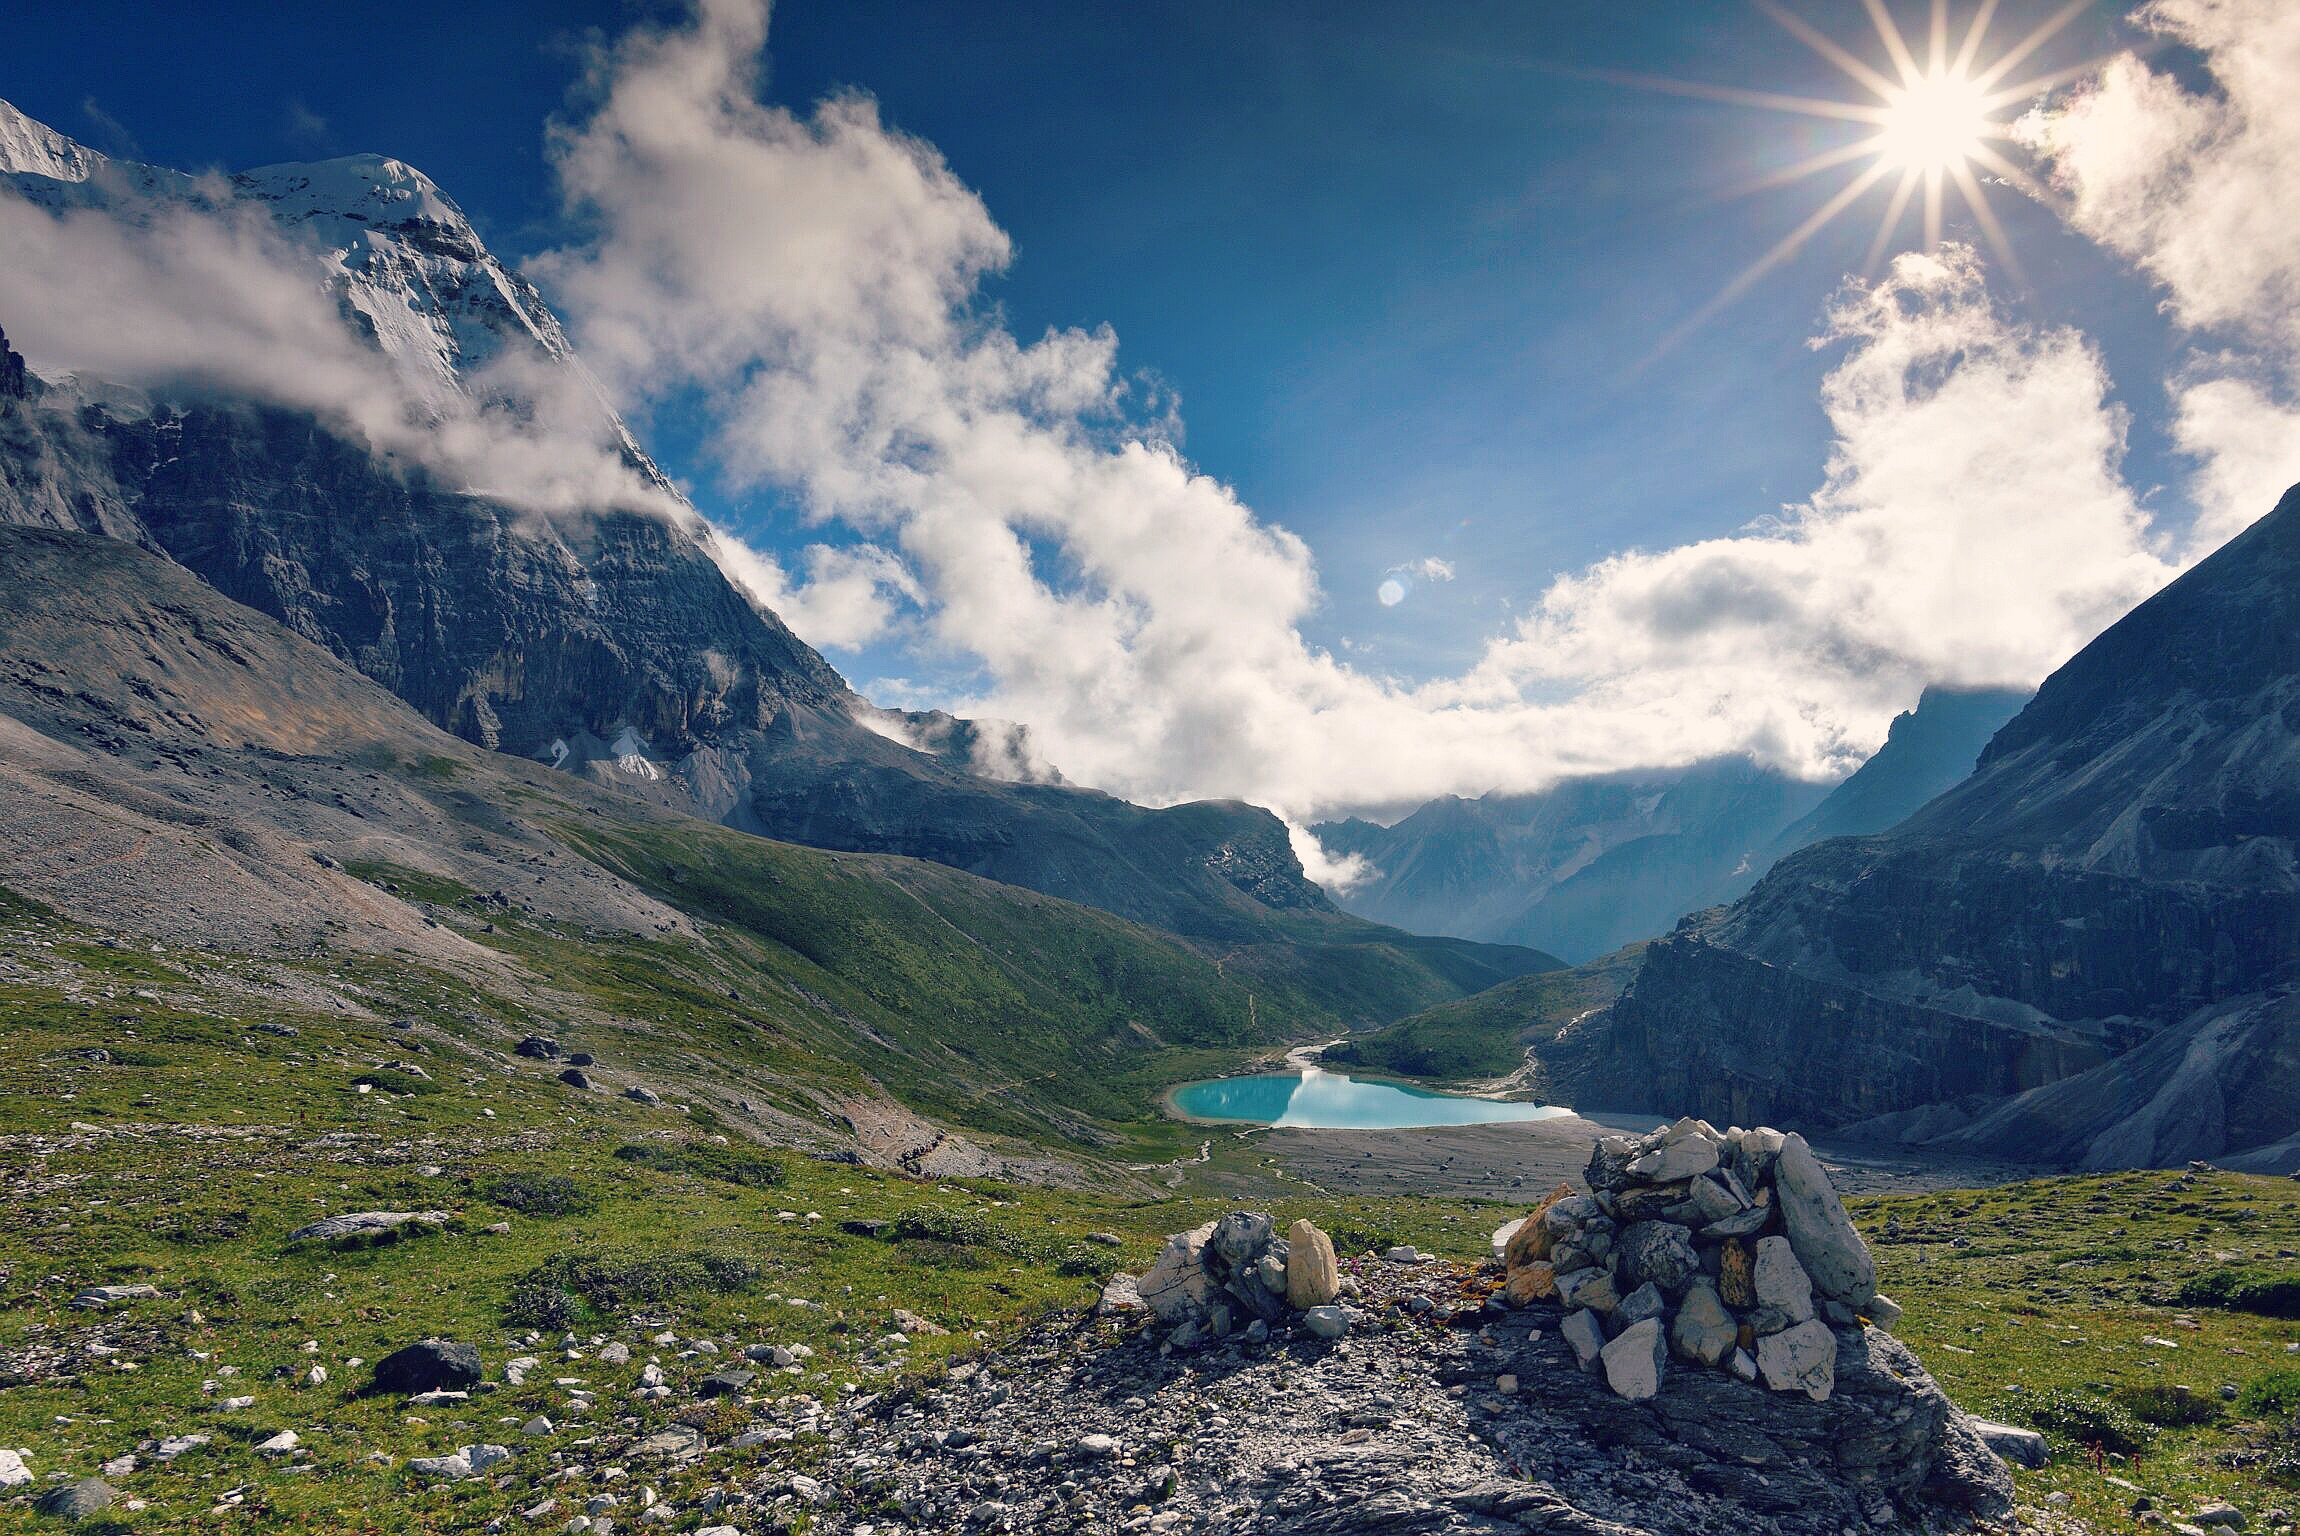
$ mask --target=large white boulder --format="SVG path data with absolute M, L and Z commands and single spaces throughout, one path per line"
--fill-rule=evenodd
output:
M 1877 1291 L 1874 1261 L 1815 1155 L 1799 1134 L 1785 1135 L 1775 1167 L 1775 1179 L 1785 1230 L 1798 1258 L 1819 1294 L 1859 1310 Z
M 1203 1249 L 1215 1232 L 1216 1223 L 1210 1222 L 1190 1231 L 1170 1235 L 1150 1271 L 1142 1277 L 1137 1287 L 1140 1298 L 1162 1322 L 1191 1321 L 1203 1316 L 1217 1289 L 1202 1263 Z
M 1657 1318 L 1649 1318 L 1627 1328 L 1600 1352 L 1608 1384 L 1617 1395 L 1630 1400 L 1646 1400 L 1659 1392 L 1665 1365 L 1666 1352 L 1662 1322 Z
M 1815 1402 L 1827 1401 L 1833 1389 L 1837 1344 L 1833 1332 L 1820 1320 L 1809 1320 L 1789 1329 L 1758 1339 L 1757 1366 L 1767 1386 L 1778 1391 L 1802 1390 Z

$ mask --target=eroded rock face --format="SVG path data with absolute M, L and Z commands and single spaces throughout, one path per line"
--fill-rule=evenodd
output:
M 2256 1070 L 2298 1032 L 2258 1006 L 2287 985 L 2300 941 L 2300 833 L 2293 747 L 2300 734 L 2300 488 L 2247 530 L 2103 633 L 2045 682 L 2033 701 L 1991 739 L 1970 776 L 1882 835 L 1826 841 L 1787 856 L 1735 906 L 1695 917 L 1647 949 L 1631 989 L 1548 1066 L 1551 1080 L 1584 1102 L 1833 1129 L 1857 1121 L 1917 1143 L 2096 1167 L 2160 1166 L 2273 1145 L 2289 1135 L 2300 1097 L 2293 1073 Z M 2223 1009 L 2252 1017 L 2217 1043 L 2209 1022 Z

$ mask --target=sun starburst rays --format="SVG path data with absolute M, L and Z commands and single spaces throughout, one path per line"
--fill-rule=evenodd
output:
M 1776 0 L 1751 0 L 1752 4 L 1871 99 L 1851 101 L 1601 71 L 1601 77 L 1639 88 L 1866 126 L 1870 133 L 1809 155 L 1726 191 L 1734 196 L 1794 183 L 1846 165 L 1858 165 L 1852 177 L 1779 242 L 1749 265 L 1662 342 L 1657 357 L 1740 296 L 1879 184 L 1892 180 L 1882 218 L 1867 249 L 1862 275 L 1872 276 L 1892 250 L 1913 204 L 1919 204 L 1924 248 L 1936 248 L 1945 237 L 1952 188 L 1998 261 L 2017 282 L 2023 278 L 2007 234 L 1987 194 L 1989 180 L 2051 205 L 2051 193 L 1997 146 L 2013 143 L 2012 125 L 2001 114 L 2097 67 L 2099 60 L 2006 82 L 2095 0 L 2069 0 L 1996 56 L 1982 62 L 2001 0 L 1981 0 L 1961 32 L 1952 27 L 1949 0 L 1930 0 L 1922 60 L 1883 0 L 1860 0 L 1885 58 L 1880 69 Z

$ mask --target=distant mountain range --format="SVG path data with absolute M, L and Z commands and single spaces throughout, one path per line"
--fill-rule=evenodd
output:
M 1928 688 L 1916 709 L 1895 719 L 1882 749 L 1835 788 L 1797 781 L 1743 759 L 1722 759 L 1678 770 L 1571 779 L 1541 794 L 1436 799 L 1388 828 L 1361 819 L 1321 824 L 1313 829 L 1329 852 L 1362 857 L 1373 873 L 1338 898 L 1348 911 L 1413 930 L 1533 946 L 1579 962 L 1665 931 L 1687 912 L 1733 900 L 1748 890 L 1784 854 L 1825 838 L 1882 832 L 1967 775 L 1990 736 L 2026 703 L 2026 692 Z

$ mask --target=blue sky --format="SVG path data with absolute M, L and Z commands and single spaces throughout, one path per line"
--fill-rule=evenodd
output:
M 1301 642 L 1388 682 L 1444 688 L 1448 708 L 1552 583 L 1622 550 L 1660 551 L 1724 535 L 1820 492 L 1848 431 L 1822 398 L 1848 347 L 1808 345 L 1866 252 L 1886 193 L 1877 189 L 1721 314 L 1657 356 L 1660 342 L 1846 178 L 1846 169 L 1743 197 L 1727 191 L 1854 133 L 1851 126 L 1629 87 L 1618 72 L 1841 99 L 1858 94 L 1837 70 L 1754 8 L 1731 4 L 1128 5 L 785 1 L 773 13 L 763 95 L 803 118 L 826 92 L 868 91 L 887 126 L 928 143 L 1012 240 L 1012 259 L 973 300 L 1026 345 L 1051 328 L 1111 326 L 1137 402 L 1172 392 L 1188 462 L 1306 543 L 1321 595 L 1293 617 Z M 498 251 L 521 258 L 573 241 L 542 144 L 545 120 L 567 112 L 585 46 L 647 20 L 675 27 L 681 8 L 622 4 L 128 7 L 100 2 L 13 24 L 0 96 L 97 147 L 194 169 L 375 149 L 420 165 L 460 201 Z M 2199 342 L 2162 313 L 2166 279 L 2139 252 L 2002 187 L 1993 198 L 2027 276 L 2019 283 L 1983 248 L 1986 293 L 2002 326 L 2073 327 L 2105 368 L 2123 486 L 2175 536 L 2188 519 L 2178 489 L 2196 464 L 2173 451 L 2168 385 Z M 805 544 L 885 537 L 841 523 L 803 526 L 794 492 L 729 482 L 708 442 L 716 422 L 668 388 L 632 403 L 649 443 L 712 513 L 788 564 Z M 979 703 L 1031 702 L 959 645 L 899 626 L 832 656 L 854 676 Z M 1783 760 L 1838 763 L 1930 664 L 1918 657 Z M 2107 2 L 2084 9 L 2020 71 L 2053 69 L 2147 41 Z M 1885 54 L 1852 0 L 1801 0 L 1796 12 L 1880 68 Z M 1588 691 L 1588 671 L 1543 662 L 1520 696 Z M 2020 37 L 2058 7 L 2004 0 L 1991 39 Z M 1150 796 L 1220 784 L 1125 785 Z M 1387 577 L 1403 577 L 1405 601 L 1377 600 Z M 1951 239 L 1979 240 L 1952 202 Z M 1436 558 L 1452 580 L 1415 577 Z M 2157 52 L 2166 69 L 2200 54 Z
M 1844 79 L 1756 10 L 1726 3 L 1618 4 L 1112 5 L 782 1 L 773 13 L 770 96 L 798 108 L 839 87 L 871 91 L 890 122 L 935 144 L 1015 240 L 1014 266 L 988 289 L 1018 332 L 1111 324 L 1123 364 L 1178 393 L 1190 457 L 1315 547 L 1330 601 L 1317 630 L 1378 645 L 1385 664 L 1416 676 L 1449 669 L 1549 576 L 1627 546 L 1656 546 L 1729 529 L 1812 492 L 1829 435 L 1814 394 L 1827 360 L 1805 345 L 1838 278 L 1861 265 L 1878 212 L 1851 214 L 1717 321 L 1639 370 L 1671 328 L 1809 211 L 1838 175 L 1739 200 L 1718 195 L 1845 130 L 1779 114 L 1640 91 L 1574 74 L 1598 68 L 1844 97 Z M 96 3 L 14 29 L 0 96 L 93 145 L 194 169 L 375 149 L 425 168 L 508 254 L 553 244 L 561 235 L 541 125 L 565 106 L 584 29 L 620 30 L 634 10 L 619 4 L 154 7 Z M 2155 377 L 2166 341 L 2145 288 L 2037 210 L 2003 198 L 2045 317 L 2079 314 L 2134 376 Z M 1459 576 L 1385 611 L 1375 595 L 1387 568 L 1436 555 Z M 2103 3 L 2055 40 L 2050 63 L 2103 54 L 2125 35 Z M 776 543 L 772 500 L 721 497 L 693 465 L 706 501 Z M 1882 58 L 1855 5 L 1806 8 L 1849 43 Z M 2013 0 L 1995 29 L 2015 36 L 2057 7 Z M 2163 447 L 2144 415 L 2134 433 L 2141 466 Z M 676 463 L 683 435 L 671 419 L 649 436 Z

